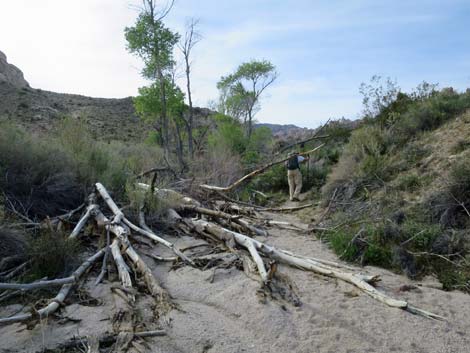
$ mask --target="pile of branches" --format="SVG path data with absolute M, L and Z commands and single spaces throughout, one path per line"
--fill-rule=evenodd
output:
M 371 297 L 387 305 L 432 319 L 444 319 L 438 315 L 415 307 L 405 301 L 392 298 L 376 289 L 373 285 L 379 280 L 378 276 L 359 273 L 354 268 L 335 262 L 297 255 L 286 250 L 277 248 L 257 239 L 268 239 L 267 227 L 272 226 L 284 227 L 293 230 L 306 231 L 292 224 L 262 218 L 258 210 L 228 202 L 212 202 L 212 207 L 204 207 L 197 200 L 169 189 L 160 189 L 143 184 L 137 186 L 152 197 L 162 200 L 171 199 L 172 207 L 166 210 L 166 222 L 176 233 L 202 239 L 213 248 L 223 250 L 200 256 L 190 256 L 169 241 L 156 234 L 146 223 L 146 215 L 143 206 L 135 222 L 131 221 L 116 203 L 102 184 L 96 182 L 95 190 L 88 198 L 88 205 L 83 208 L 83 214 L 69 235 L 71 239 L 79 237 L 83 232 L 85 225 L 91 222 L 106 232 L 106 245 L 84 261 L 69 277 L 28 283 L 0 283 L 0 291 L 22 291 L 54 286 L 61 286 L 57 295 L 43 308 L 7 318 L 0 318 L 0 325 L 23 322 L 30 323 L 48 318 L 61 307 L 73 288 L 89 274 L 92 267 L 102 260 L 101 270 L 93 282 L 98 286 L 106 275 L 109 263 L 113 260 L 119 276 L 120 284 L 112 286 L 112 292 L 117 304 L 113 320 L 113 333 L 104 337 L 84 337 L 81 342 L 86 341 L 99 349 L 100 342 L 114 340 L 118 348 L 129 347 L 135 339 L 166 334 L 161 328 L 149 331 L 139 331 L 134 308 L 137 293 L 143 291 L 154 298 L 154 317 L 162 319 L 176 306 L 169 294 L 160 284 L 135 247 L 138 234 L 171 250 L 175 255 L 165 258 L 152 255 L 157 261 L 171 261 L 178 265 L 204 269 L 220 266 L 236 266 L 260 283 L 260 288 L 265 297 L 278 295 L 296 305 L 301 305 L 300 300 L 292 291 L 286 290 L 286 285 L 276 273 L 279 263 L 301 270 L 310 271 L 347 282 L 355 286 Z M 76 340 L 66 343 L 67 348 L 73 345 Z M 144 288 L 136 283 L 137 277 Z M 211 189 L 204 185 L 205 190 Z

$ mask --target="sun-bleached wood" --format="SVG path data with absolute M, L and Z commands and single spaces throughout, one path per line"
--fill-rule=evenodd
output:
M 70 292 L 74 284 L 72 282 L 67 284 L 63 285 L 59 292 L 50 302 L 45 308 L 38 310 L 36 314 L 38 318 L 42 319 L 46 318 L 57 310 L 64 301 Z M 104 255 L 104 249 L 100 249 L 97 253 L 90 257 L 78 268 L 74 272 L 72 276 L 78 279 L 98 260 Z M 33 318 L 33 314 L 21 314 L 14 316 L 0 319 L 0 325 L 9 324 L 26 321 Z

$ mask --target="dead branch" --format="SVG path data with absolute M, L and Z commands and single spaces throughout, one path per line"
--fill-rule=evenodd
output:
M 46 307 L 37 311 L 37 317 L 41 319 L 46 318 L 57 310 L 63 303 L 65 299 L 70 292 L 74 284 L 72 282 L 67 284 L 63 285 L 56 297 L 54 297 Z M 78 279 L 98 260 L 104 255 L 104 249 L 101 249 L 95 254 L 86 260 L 72 275 L 73 277 Z M 11 317 L 0 319 L 0 325 L 10 324 L 29 320 L 33 318 L 33 314 L 22 314 Z
M 104 186 L 100 183 L 95 183 L 96 188 L 115 216 L 113 223 L 118 223 L 122 221 L 133 230 L 169 248 L 179 257 L 185 262 L 189 264 L 194 265 L 192 261 L 180 251 L 170 242 L 158 236 L 152 232 L 141 228 L 135 225 L 126 218 L 123 213 L 118 207 L 110 196 Z
M 115 239 L 111 245 L 111 251 L 118 270 L 119 277 L 124 288 L 127 293 L 132 293 L 126 290 L 132 289 L 132 283 L 130 275 L 130 270 L 124 260 L 120 251 L 120 239 Z M 136 298 L 130 294 L 129 298 L 132 303 Z
M 166 167 L 156 167 L 149 170 L 145 171 L 140 174 L 136 176 L 136 179 L 139 179 L 144 177 L 153 173 L 162 172 L 168 172 L 172 173 L 175 177 L 176 178 L 177 176 L 175 172 L 170 168 Z
M 26 284 L 18 283 L 0 283 L 0 290 L 11 290 L 16 289 L 24 291 L 37 289 L 47 287 L 67 284 L 76 282 L 76 279 L 73 275 L 68 277 L 58 279 L 42 281 L 31 283 L 24 283 Z
M 272 162 L 260 168 L 255 170 L 248 174 L 244 176 L 230 185 L 226 187 L 221 187 L 208 185 L 204 184 L 200 185 L 200 187 L 206 190 L 212 191 L 227 192 L 232 190 L 246 181 L 261 173 L 275 165 L 280 164 L 288 160 L 291 157 L 287 157 L 278 161 Z M 304 156 L 312 153 L 316 151 L 326 144 L 321 144 L 321 145 L 313 149 L 299 154 L 300 156 Z
M 249 224 L 248 222 L 240 218 L 240 216 L 236 216 L 220 211 L 213 210 L 201 207 L 194 206 L 190 205 L 181 205 L 180 209 L 188 211 L 191 211 L 210 216 L 216 218 L 222 218 L 235 223 L 239 225 L 246 230 L 254 234 L 261 236 L 268 236 L 267 231 L 261 229 Z
M 271 212 L 290 212 L 299 210 L 311 207 L 314 205 L 310 203 L 309 204 L 298 206 L 289 207 L 275 208 L 256 208 L 260 211 Z
M 0 280 L 6 281 L 11 279 L 23 272 L 30 263 L 30 261 L 27 261 L 25 262 L 13 269 L 8 271 L 7 272 L 5 275 L 0 276 Z
M 330 277 L 337 278 L 354 285 L 373 298 L 389 306 L 398 308 L 433 319 L 443 320 L 444 318 L 438 315 L 411 306 L 406 302 L 401 300 L 397 300 L 379 291 L 368 283 L 378 281 L 378 276 L 367 276 L 360 274 L 347 272 L 321 263 L 305 257 L 299 257 L 288 252 L 282 251 L 241 234 L 218 226 L 202 220 L 186 220 L 194 225 L 195 228 L 198 227 L 217 237 L 221 241 L 226 242 L 231 240 L 244 247 L 247 241 L 254 245 L 258 251 L 265 256 L 277 261 L 287 264 L 291 266 L 315 272 Z
M 168 292 L 162 288 L 153 275 L 151 270 L 147 265 L 140 257 L 130 244 L 124 249 L 124 251 L 134 264 L 137 271 L 141 274 L 146 285 L 151 295 L 154 297 L 158 304 L 160 309 L 165 313 L 173 308 Z
M 105 275 L 107 270 L 109 253 L 110 251 L 110 232 L 109 227 L 106 227 L 106 248 L 101 271 L 95 282 L 95 286 L 101 282 Z
M 93 212 L 99 207 L 95 204 L 90 204 L 87 208 L 85 213 L 76 225 L 68 238 L 72 239 L 76 238 L 91 216 L 92 216 Z
M 318 136 L 319 133 L 327 126 L 331 119 L 328 119 L 326 123 L 324 124 L 318 129 L 315 132 L 311 137 L 294 143 L 284 147 L 280 150 L 278 151 L 277 155 L 282 153 L 287 150 L 297 145 L 304 144 L 308 142 L 312 141 L 316 139 L 321 139 L 330 137 L 330 135 L 326 135 Z

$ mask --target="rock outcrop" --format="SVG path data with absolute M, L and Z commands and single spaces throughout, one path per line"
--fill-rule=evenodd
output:
M 7 62 L 7 58 L 5 54 L 0 51 L 0 82 L 6 82 L 18 88 L 25 88 L 29 87 L 29 84 L 24 78 L 22 71 L 15 66 Z

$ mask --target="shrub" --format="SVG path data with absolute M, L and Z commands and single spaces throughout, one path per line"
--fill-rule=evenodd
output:
M 13 207 L 32 218 L 38 217 L 42 218 L 48 215 L 52 216 L 62 213 L 66 209 L 71 209 L 81 202 L 83 196 L 83 192 L 76 177 L 70 170 L 72 169 L 72 162 L 64 152 L 52 141 L 46 141 L 27 134 L 23 131 L 9 125 L 2 124 L 0 131 L 0 187 L 6 195 L 5 203 L 9 207 Z
M 407 175 L 403 175 L 396 179 L 397 188 L 400 189 L 398 190 L 412 192 L 417 190 L 422 186 L 422 182 L 420 177 L 416 174 L 409 174 Z
M 40 137 L 29 134 L 18 128 L 5 124 L 0 126 L 0 187 L 7 196 L 5 202 L 11 209 L 10 200 L 16 209 L 34 219 L 61 214 L 66 210 L 74 208 L 83 201 L 87 189 L 99 180 L 118 197 L 125 196 L 125 187 L 128 180 L 142 171 L 162 164 L 163 154 L 159 147 L 142 144 L 127 145 L 121 142 L 106 143 L 93 137 L 84 123 L 78 120 L 65 119 L 60 125 L 60 131 L 57 138 L 45 135 Z
M 470 174 L 469 154 L 457 160 L 450 170 L 447 182 L 444 188 L 430 195 L 425 203 L 431 211 L 431 217 L 434 222 L 438 222 L 444 227 L 450 227 L 463 228 L 468 225 L 470 218 L 467 212 L 470 210 Z
M 27 253 L 31 261 L 31 279 L 63 277 L 70 275 L 79 264 L 79 257 L 80 247 L 78 242 L 73 239 L 68 239 L 66 235 L 49 230 L 44 230 L 29 241 L 28 246 Z
M 470 141 L 463 139 L 459 139 L 452 148 L 451 151 L 454 154 L 458 154 L 470 148 Z

